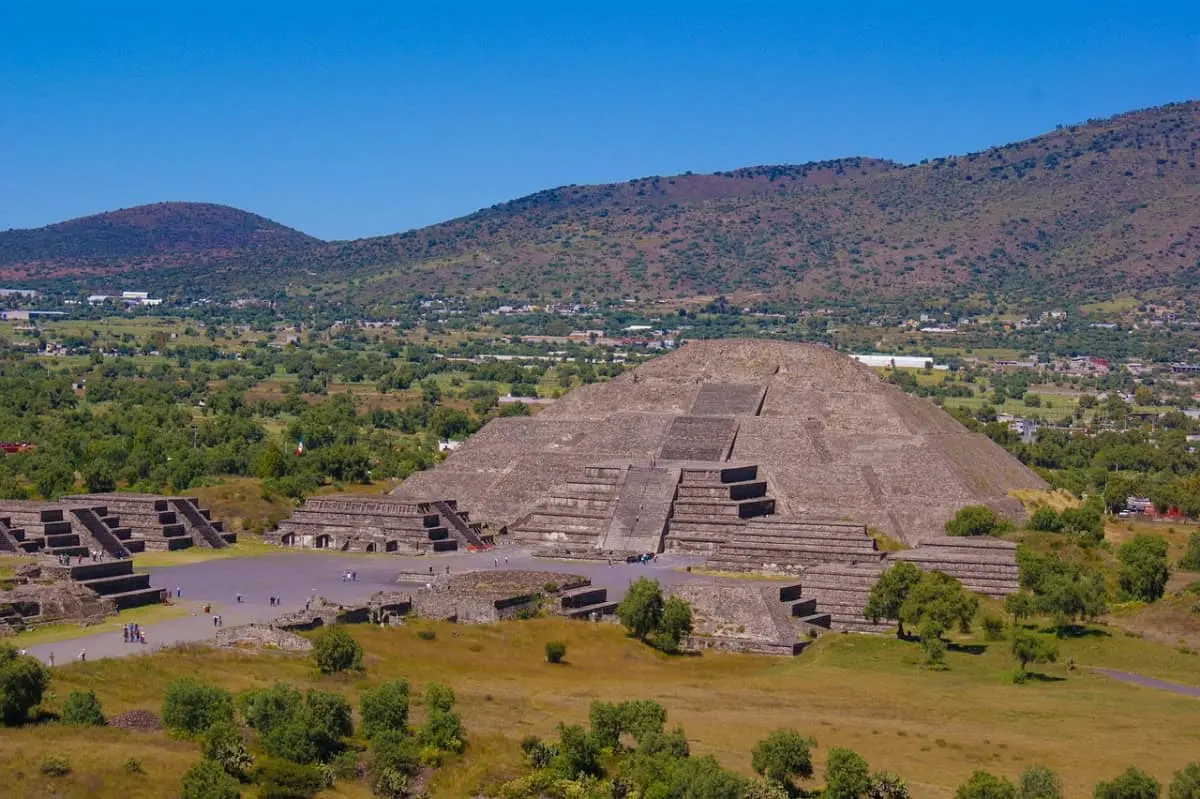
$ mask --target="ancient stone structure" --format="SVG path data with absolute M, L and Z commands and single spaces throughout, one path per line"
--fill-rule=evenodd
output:
M 222 647 L 274 650 L 296 652 L 310 651 L 313 647 L 312 642 L 299 635 L 271 624 L 249 624 L 219 629 L 216 635 L 215 645 Z
M 711 583 L 697 582 L 669 586 L 667 593 L 685 600 L 692 607 L 694 630 L 685 647 L 693 650 L 710 649 L 796 656 L 820 632 L 830 630 L 831 620 L 830 614 L 818 612 L 816 598 L 805 595 L 800 585 L 763 585 L 727 581 Z
M 1016 544 L 1005 540 L 985 536 L 981 537 L 950 537 L 928 542 L 915 549 L 892 553 L 888 561 L 907 560 L 923 569 L 940 571 L 959 580 L 967 590 L 1000 599 L 1019 590 L 1018 569 L 1015 559 Z
M 134 542 L 141 545 L 141 549 L 162 550 L 176 550 L 196 545 L 217 548 L 222 548 L 236 541 L 236 533 L 224 531 L 222 522 L 213 520 L 209 511 L 201 507 L 197 498 L 131 493 L 107 493 L 64 497 L 62 503 L 75 507 L 83 506 L 100 506 L 119 516 L 122 523 L 131 530 Z
M 6 589 L 0 591 L 0 636 L 59 622 L 96 623 L 122 609 L 161 602 L 162 590 L 150 587 L 148 574 L 134 574 L 132 560 L 112 560 L 92 561 L 89 557 L 80 562 L 73 557 L 68 566 L 57 558 L 39 558 L 19 566 Z
M 387 496 L 360 495 L 314 496 L 269 535 L 270 539 L 287 546 L 347 551 L 410 554 L 453 551 L 459 548 L 482 548 L 490 544 L 477 525 L 472 524 L 467 513 L 458 510 L 454 501 L 409 501 Z
M 394 496 L 416 502 L 432 497 L 453 497 L 478 519 L 510 530 L 518 540 L 572 553 L 677 550 L 713 552 L 748 529 L 747 519 L 771 514 L 799 519 L 838 519 L 876 528 L 910 544 L 943 537 L 943 523 L 965 504 L 985 504 L 1014 516 L 1021 506 L 1006 493 L 1013 488 L 1044 488 L 1044 482 L 984 436 L 970 433 L 939 408 L 880 380 L 870 369 L 826 347 L 760 340 L 695 341 L 606 383 L 576 389 L 534 417 L 494 419 L 435 469 L 415 474 L 396 489 Z
M 94 552 L 103 552 L 113 558 L 126 557 L 143 549 L 144 543 L 134 539 L 132 531 L 101 502 L 50 502 L 15 500 L 0 500 L 0 550 L 20 554 L 44 554 L 54 556 L 89 556 Z

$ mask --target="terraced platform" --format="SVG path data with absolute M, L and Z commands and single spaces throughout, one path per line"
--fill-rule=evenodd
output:
M 131 538 L 140 548 L 160 551 L 185 549 L 196 545 L 221 548 L 236 541 L 236 533 L 226 532 L 221 522 L 212 520 L 210 512 L 200 506 L 197 498 L 119 492 L 63 497 L 62 502 L 72 507 L 102 506 L 118 516 L 132 532 Z
M 941 540 L 926 542 L 915 549 L 892 553 L 888 560 L 907 560 L 925 570 L 942 572 L 960 581 L 967 590 L 1000 599 L 1019 590 L 1018 569 L 1015 557 L 1016 544 L 1005 540 L 982 537 L 947 537 Z
M 483 543 L 482 533 L 452 501 L 413 502 L 384 496 L 345 496 L 312 497 L 269 535 L 268 539 L 285 546 L 345 551 L 414 554 L 450 551 Z
M 145 544 L 133 538 L 131 527 L 122 525 L 122 520 L 104 505 L 96 502 L 55 502 L 0 500 L 0 550 L 23 554 L 44 554 L 54 556 L 87 557 L 93 552 L 103 552 L 113 558 L 122 558 L 143 550 Z
M 720 571 L 739 571 L 796 575 L 803 574 L 808 567 L 828 563 L 875 564 L 884 559 L 864 526 L 834 521 L 811 520 L 774 516 L 766 516 L 751 521 L 727 540 L 718 546 L 706 563 L 707 568 Z

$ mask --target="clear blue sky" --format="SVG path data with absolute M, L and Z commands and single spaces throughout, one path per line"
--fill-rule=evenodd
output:
M 302 4 L 173 0 L 148 3 L 0 0 L 0 228 L 35 226 L 104 210 L 163 200 L 209 201 L 245 208 L 326 239 L 390 233 L 429 224 L 551 186 L 867 154 L 904 161 L 975 150 L 1044 132 L 1055 125 L 1200 96 L 1200 4 L 1189 2 L 898 3 L 790 2 L 583 3 L 330 2 L 311 12 Z

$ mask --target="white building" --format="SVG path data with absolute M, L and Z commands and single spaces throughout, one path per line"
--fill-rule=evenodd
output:
M 912 356 L 881 354 L 852 354 L 852 358 L 865 365 L 875 368 L 909 368 L 918 369 L 931 368 L 940 370 L 949 368 L 944 365 L 935 365 L 933 356 Z

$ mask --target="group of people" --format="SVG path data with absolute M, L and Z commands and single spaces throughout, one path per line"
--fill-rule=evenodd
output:
M 123 630 L 123 638 L 126 643 L 137 643 L 146 644 L 146 637 L 144 631 L 142 631 L 139 625 L 135 623 L 125 624 Z
M 277 595 L 273 594 L 269 596 L 269 604 L 272 606 L 277 606 L 281 605 L 281 598 Z
M 357 571 L 345 571 L 342 576 L 342 582 L 350 582 L 357 581 Z

